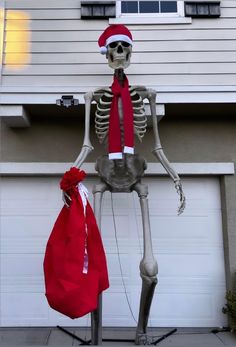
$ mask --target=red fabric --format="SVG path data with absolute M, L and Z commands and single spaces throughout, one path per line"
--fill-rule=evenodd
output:
M 129 90 L 129 83 L 127 77 L 125 76 L 124 84 L 122 87 L 115 75 L 114 80 L 111 88 L 114 96 L 113 95 L 109 124 L 109 153 L 115 153 L 122 152 L 121 134 L 120 127 L 120 122 L 118 108 L 118 101 L 119 97 L 121 97 L 123 108 L 124 145 L 133 148 L 134 146 L 134 141 L 133 118 L 133 110 L 132 103 Z
M 101 47 L 107 46 L 107 40 L 111 40 L 110 42 L 111 42 L 115 41 L 111 39 L 113 36 L 122 35 L 124 36 L 123 40 L 128 41 L 126 42 L 132 43 L 132 35 L 128 28 L 125 26 L 121 24 L 112 24 L 114 25 L 109 25 L 103 32 L 100 36 L 98 40 L 98 44 L 100 48 Z M 127 39 L 125 38 L 126 36 L 127 38 Z
M 61 187 L 64 187 L 70 195 L 72 200 L 69 208 L 63 207 L 56 221 L 46 247 L 46 251 L 44 261 L 44 268 L 46 295 L 49 305 L 54 309 L 71 318 L 78 318 L 96 309 L 98 302 L 98 296 L 101 292 L 109 287 L 107 268 L 105 255 L 100 234 L 97 225 L 92 208 L 87 201 L 86 216 L 84 214 L 84 210 L 82 200 L 75 185 L 85 177 L 85 173 L 73 167 L 70 171 L 65 174 L 61 182 Z M 83 273 L 86 243 L 87 244 L 88 262 L 88 269 L 87 273 Z

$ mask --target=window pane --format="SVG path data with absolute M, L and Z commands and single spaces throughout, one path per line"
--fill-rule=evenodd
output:
M 159 11 L 159 2 L 157 1 L 141 1 L 139 2 L 140 6 L 140 13 L 158 13 Z
M 164 13 L 173 12 L 177 12 L 177 1 L 161 1 L 161 12 Z
M 124 13 L 138 13 L 138 1 L 122 1 L 121 4 L 121 12 Z

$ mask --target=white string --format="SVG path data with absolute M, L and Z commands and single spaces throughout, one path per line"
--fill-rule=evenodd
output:
M 111 194 L 111 204 L 113 220 L 115 236 L 117 252 L 118 256 L 119 265 L 121 276 L 123 286 L 127 303 L 131 314 L 133 319 L 137 325 L 137 321 L 132 310 L 131 305 L 129 301 L 128 295 L 124 279 L 124 277 L 121 262 L 120 252 L 119 249 L 117 233 L 117 229 L 116 224 L 114 211 L 113 196 L 112 191 Z
M 86 210 L 88 198 L 88 191 L 84 184 L 80 182 L 79 182 L 77 186 L 78 191 L 80 195 L 82 201 L 84 213 L 85 219 L 86 217 Z M 85 222 L 85 228 L 86 236 L 85 243 L 84 256 L 83 273 L 86 274 L 88 273 L 88 257 L 87 244 L 87 240 L 88 232 L 87 225 Z

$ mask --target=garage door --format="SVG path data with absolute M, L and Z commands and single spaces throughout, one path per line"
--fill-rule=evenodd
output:
M 155 253 L 159 266 L 158 285 L 156 290 L 150 317 L 150 326 L 198 327 L 219 326 L 226 324 L 225 317 L 220 311 L 224 304 L 225 280 L 219 183 L 216 178 L 184 178 L 184 186 L 187 197 L 187 208 L 184 214 L 178 217 L 176 213 L 178 202 L 172 182 L 166 178 L 145 178 L 150 190 L 149 200 L 153 243 Z M 35 177 L 21 178 L 2 178 L 1 205 L 1 326 L 19 326 L 88 325 L 90 320 L 87 316 L 77 320 L 68 319 L 49 308 L 45 299 L 42 265 L 45 246 L 56 217 L 62 205 L 60 192 L 58 188 L 58 178 L 48 177 L 39 178 Z M 103 326 L 135 326 L 138 312 L 141 281 L 139 277 L 139 263 L 142 251 L 142 225 L 138 199 L 136 194 L 113 194 L 113 201 L 118 241 L 116 243 L 114 223 L 111 206 L 111 194 L 106 192 L 103 204 L 103 238 L 107 254 L 111 287 L 104 293 L 104 311 Z M 91 189 L 94 179 L 88 178 L 86 184 Z M 121 265 L 125 288 L 122 281 L 118 252 L 120 255 Z

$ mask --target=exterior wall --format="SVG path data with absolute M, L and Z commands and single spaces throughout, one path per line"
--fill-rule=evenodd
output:
M 6 14 L 4 62 L 2 74 L 2 87 L 11 90 L 22 90 L 25 94 L 33 90 L 40 93 L 45 87 L 49 91 L 57 90 L 78 91 L 83 92 L 101 85 L 110 85 L 112 70 L 107 66 L 105 57 L 100 55 L 97 44 L 97 40 L 101 32 L 109 23 L 105 20 L 80 20 L 80 1 L 76 0 L 41 1 L 36 3 L 32 0 L 5 0 Z M 233 1 L 221 0 L 221 18 L 193 19 L 191 24 L 177 24 L 129 25 L 134 37 L 134 43 L 132 63 L 127 72 L 131 83 L 153 86 L 157 89 L 166 88 L 172 92 L 182 88 L 187 91 L 191 88 L 199 88 L 199 90 L 226 90 L 226 85 L 231 91 L 235 89 L 236 68 L 235 57 L 236 31 L 231 29 L 236 29 L 236 5 Z
M 160 122 L 160 132 L 164 149 L 167 156 L 171 162 L 207 162 L 236 162 L 236 120 L 232 117 L 227 115 L 219 117 L 195 117 L 167 116 Z M 59 118 L 53 121 L 50 116 L 43 119 L 38 119 L 32 120 L 31 128 L 17 129 L 7 127 L 2 121 L 1 132 L 1 160 L 4 162 L 73 162 L 77 156 L 82 145 L 83 131 L 83 125 L 80 117 L 71 119 Z M 236 256 L 235 252 L 236 240 L 236 234 L 235 230 L 236 220 L 235 214 L 236 204 L 236 185 L 235 176 L 227 175 L 221 177 L 223 222 L 225 255 L 227 282 L 228 289 L 231 287 L 236 267 Z M 142 144 L 137 143 L 137 148 L 138 152 L 144 155 L 148 162 L 155 162 L 155 159 L 151 153 L 152 145 L 152 136 L 150 128 L 147 135 L 145 136 Z M 88 158 L 87 162 L 94 162 L 98 156 L 104 153 L 104 147 L 99 145 L 94 135 L 92 135 L 92 143 L 96 149 Z
M 236 204 L 236 184 L 235 175 L 233 176 L 223 176 L 221 180 L 222 204 L 223 229 L 224 246 L 225 254 L 225 259 L 226 279 L 228 288 L 235 288 L 236 261 L 235 246 L 236 248 L 236 234 L 235 230 L 236 220 L 235 212 Z
M 202 118 L 184 117 L 170 117 L 166 116 L 160 123 L 160 133 L 164 149 L 170 161 L 175 162 L 236 162 L 236 124 L 234 119 L 229 117 L 219 118 Z M 82 145 L 83 133 L 83 122 L 78 118 L 53 120 L 49 117 L 48 119 L 40 120 L 32 120 L 31 127 L 22 129 L 10 128 L 3 123 L 2 126 L 1 141 L 2 145 L 1 152 L 1 161 L 7 162 L 73 162 L 77 156 Z M 143 154 L 149 162 L 155 162 L 155 158 L 151 152 L 153 145 L 153 139 L 150 128 L 145 136 L 142 143 L 137 143 L 137 151 Z M 93 163 L 97 156 L 105 153 L 105 148 L 99 144 L 94 134 L 94 130 L 92 126 L 92 134 L 91 141 L 95 149 L 86 160 Z

